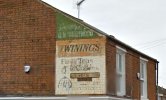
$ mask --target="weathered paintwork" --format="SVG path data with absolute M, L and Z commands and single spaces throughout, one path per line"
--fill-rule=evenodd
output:
M 100 38 L 88 39 L 68 40 L 60 40 L 56 42 L 56 90 L 56 94 L 58 95 L 75 94 L 73 95 L 82 94 L 105 94 L 106 92 L 106 73 L 105 68 L 106 70 L 105 57 L 105 39 L 102 37 L 98 37 Z
M 77 22 L 71 18 L 68 18 L 67 16 L 60 14 L 62 13 L 58 13 L 56 14 L 57 26 L 56 38 L 59 40 L 60 39 L 74 39 L 78 38 L 76 39 L 81 38 L 92 38 L 97 37 L 97 34 L 92 30 L 82 24 L 81 24 Z

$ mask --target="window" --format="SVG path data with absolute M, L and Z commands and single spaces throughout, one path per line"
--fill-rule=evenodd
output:
M 161 100 L 161 98 L 162 97 L 158 96 L 158 100 Z
M 125 56 L 126 50 L 123 49 L 119 47 L 117 47 L 116 60 L 116 86 L 117 94 L 118 96 L 122 96 L 126 94 L 126 87 L 125 84 L 126 86 L 125 77 Z
M 163 96 L 164 95 L 159 93 L 158 95 L 158 99 L 156 100 L 166 100 L 166 98 Z
M 149 61 L 143 58 L 140 58 L 140 87 L 141 99 L 144 99 L 142 100 L 147 99 L 147 62 Z

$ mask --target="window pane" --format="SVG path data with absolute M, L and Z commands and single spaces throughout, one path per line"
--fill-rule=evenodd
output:
M 143 63 L 141 63 L 140 72 L 142 80 L 143 78 L 144 80 L 144 67 L 145 67 Z
M 119 59 L 119 69 L 118 67 L 119 72 L 122 72 L 122 55 L 120 53 L 118 59 L 119 57 L 118 61 Z
M 117 92 L 121 92 L 121 88 L 122 76 L 121 75 L 117 75 Z
M 144 92 L 143 86 L 143 82 L 141 80 L 141 96 L 143 96 L 143 90 Z
M 116 88 L 117 94 L 118 96 L 122 96 L 126 94 L 126 90 L 125 83 L 126 85 L 125 78 L 125 52 L 124 52 L 120 50 L 118 50 L 116 56 L 116 73 L 117 71 L 116 76 Z
M 147 77 L 146 79 L 147 75 L 147 71 L 146 73 L 147 69 L 146 71 L 147 66 L 147 62 L 146 61 L 142 61 L 141 59 L 140 66 L 140 79 L 141 77 L 140 85 L 140 89 L 141 95 L 143 98 L 147 98 Z

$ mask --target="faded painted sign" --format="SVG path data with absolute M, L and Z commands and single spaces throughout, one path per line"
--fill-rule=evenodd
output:
M 105 39 L 100 37 L 99 38 L 89 39 L 69 40 L 60 40 L 56 42 L 56 94 L 58 95 L 77 94 L 105 94 L 106 92 L 106 73 L 105 68 L 106 70 L 105 59 Z
M 56 35 L 57 39 L 73 39 L 78 38 L 76 39 L 81 38 L 92 38 L 97 37 L 97 34 L 93 31 L 86 27 L 81 24 L 77 23 L 75 19 L 75 21 L 71 18 L 69 18 L 66 16 L 62 14 L 58 13 L 56 15 L 57 30 L 56 28 L 57 32 L 56 32 L 57 34 Z
M 72 73 L 70 74 L 70 78 L 99 78 L 100 77 L 100 73 L 98 72 L 93 72 L 89 73 Z

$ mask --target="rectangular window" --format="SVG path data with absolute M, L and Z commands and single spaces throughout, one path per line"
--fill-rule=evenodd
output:
M 119 47 L 117 47 L 116 60 L 116 85 L 117 95 L 120 96 L 124 96 L 126 93 L 126 87 L 125 84 L 126 86 L 125 73 L 125 56 L 126 50 L 123 49 Z
M 140 58 L 140 86 L 141 98 L 142 100 L 147 99 L 147 61 L 149 61 L 143 58 Z

